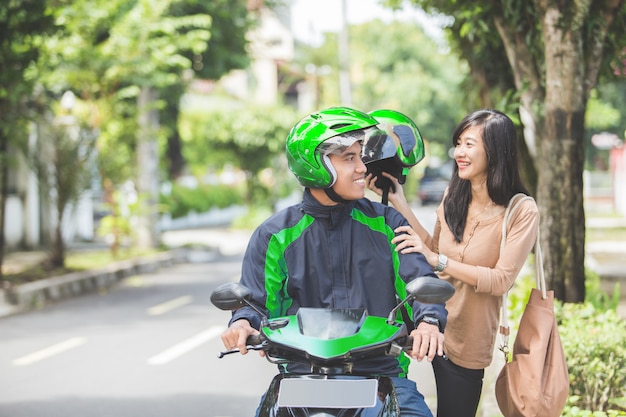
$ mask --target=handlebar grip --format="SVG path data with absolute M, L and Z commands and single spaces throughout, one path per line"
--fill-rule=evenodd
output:
M 258 334 L 250 335 L 246 340 L 246 345 L 247 349 L 258 350 L 263 350 L 261 334 Z M 226 355 L 239 352 L 239 348 L 234 348 L 229 350 L 218 353 L 218 358 L 222 358 Z
M 407 350 L 411 350 L 413 345 L 413 341 L 414 341 L 413 337 L 409 335 L 409 336 L 406 337 L 406 341 L 404 345 L 404 349 Z
M 262 342 L 260 333 L 259 333 L 248 336 L 246 343 L 248 345 L 257 345 L 262 343 L 260 342 Z

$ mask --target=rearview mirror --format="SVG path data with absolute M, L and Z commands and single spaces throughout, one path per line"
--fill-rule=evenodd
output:
M 432 277 L 423 276 L 415 279 L 406 285 L 407 295 L 412 297 L 415 300 L 422 303 L 437 304 L 443 303 L 449 299 L 454 294 L 455 290 L 453 286 L 448 282 L 444 280 Z
M 246 301 L 250 299 L 251 295 L 250 289 L 238 283 L 231 282 L 231 283 L 222 284 L 213 291 L 210 297 L 210 301 L 218 308 L 222 310 L 235 310 L 247 304 Z

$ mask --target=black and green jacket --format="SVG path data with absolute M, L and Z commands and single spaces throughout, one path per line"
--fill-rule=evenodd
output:
M 406 283 L 419 276 L 436 276 L 422 254 L 401 254 L 395 251 L 391 239 L 395 236 L 394 229 L 407 223 L 406 219 L 393 208 L 364 198 L 335 206 L 323 206 L 305 189 L 303 202 L 280 211 L 265 221 L 252 235 L 243 259 L 241 283 L 253 291 L 252 302 L 262 311 L 266 311 L 269 318 L 295 314 L 300 307 L 336 308 L 366 308 L 370 315 L 386 317 L 397 304 L 397 297 L 404 299 Z M 355 365 L 354 372 L 393 376 L 406 376 L 409 358 L 402 356 L 398 358 L 386 357 L 365 364 Z M 424 314 L 438 317 L 443 328 L 448 313 L 442 304 L 421 304 L 415 301 L 410 312 L 416 323 Z M 245 307 L 234 312 L 231 321 L 247 319 L 254 328 L 259 328 L 261 319 L 253 309 Z

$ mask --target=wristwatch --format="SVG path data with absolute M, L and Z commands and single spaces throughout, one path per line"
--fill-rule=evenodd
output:
M 441 330 L 440 322 L 439 319 L 433 316 L 425 315 L 418 321 L 418 325 L 420 322 L 424 322 L 433 325 L 435 325 Z
M 438 256 L 438 263 L 436 267 L 434 269 L 435 272 L 441 272 L 447 267 L 448 259 L 446 255 L 440 253 Z

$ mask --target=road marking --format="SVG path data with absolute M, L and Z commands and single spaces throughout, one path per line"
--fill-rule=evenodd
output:
M 148 359 L 148 364 L 153 365 L 160 365 L 165 364 L 194 349 L 206 342 L 220 335 L 226 328 L 222 326 L 214 326 L 182 342 L 177 344 L 166 350 Z
M 62 353 L 77 347 L 87 342 L 86 339 L 82 337 L 75 337 L 51 346 L 14 360 L 13 364 L 17 366 L 25 366 Z
M 163 314 L 180 307 L 192 303 L 192 296 L 182 296 L 152 307 L 147 310 L 149 315 L 159 315 Z

